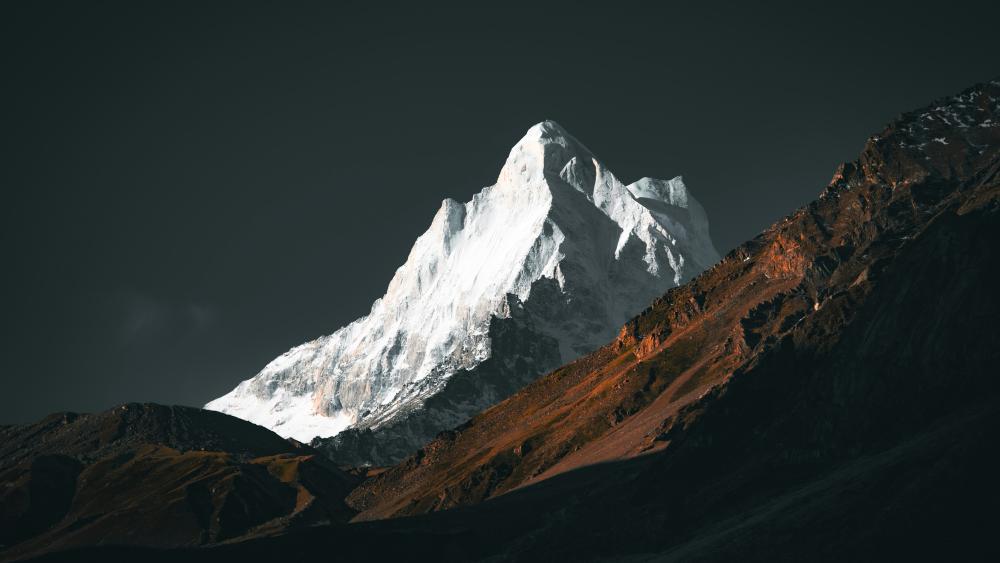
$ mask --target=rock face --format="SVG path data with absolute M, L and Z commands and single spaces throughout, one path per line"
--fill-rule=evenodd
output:
M 105 412 L 93 414 L 59 413 L 32 424 L 2 428 L 0 439 L 0 561 L 94 544 L 109 544 L 160 547 L 195 546 L 324 522 L 346 522 L 354 513 L 342 501 L 358 479 L 338 469 L 313 450 L 292 443 L 267 430 L 228 415 L 186 407 L 173 407 L 151 404 L 126 404 Z
M 668 288 L 686 281 L 719 259 L 710 239 L 706 215 L 679 177 L 668 181 L 646 178 L 625 186 L 586 149 L 554 122 L 546 121 L 531 128 L 512 150 L 494 186 L 487 187 L 465 204 L 445 199 L 427 232 L 418 238 L 405 264 L 397 270 L 384 296 L 373 304 L 370 314 L 329 335 L 290 350 L 228 394 L 205 406 L 263 425 L 280 434 L 304 440 L 350 431 L 322 444 L 336 461 L 352 464 L 383 464 L 399 460 L 444 430 L 504 398 L 545 371 L 587 353 L 612 337 L 619 326 Z

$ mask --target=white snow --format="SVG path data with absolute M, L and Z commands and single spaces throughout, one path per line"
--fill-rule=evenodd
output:
M 720 259 L 710 240 L 705 213 L 679 177 L 668 181 L 644 178 L 626 187 L 583 146 L 552 120 L 533 126 L 511 151 L 495 185 L 483 189 L 465 204 L 446 198 L 428 228 L 416 241 L 405 263 L 397 270 L 384 296 L 374 302 L 369 314 L 331 334 L 289 350 L 226 395 L 207 404 L 206 408 L 229 413 L 303 441 L 334 434 L 350 426 L 377 427 L 405 414 L 441 389 L 454 372 L 478 365 L 491 354 L 488 332 L 490 318 L 509 316 L 508 293 L 529 301 L 533 284 L 546 277 L 556 281 L 566 300 L 572 300 L 578 316 L 547 329 L 559 341 L 562 360 L 566 362 L 611 339 L 621 324 L 670 287 L 685 281 Z

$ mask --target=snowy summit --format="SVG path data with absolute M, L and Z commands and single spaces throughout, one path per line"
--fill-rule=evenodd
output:
M 483 189 L 467 203 L 446 199 L 389 284 L 385 295 L 373 303 L 370 313 L 333 333 L 289 350 L 227 394 L 205 407 L 240 417 L 302 441 L 329 436 L 350 428 L 377 431 L 401 425 L 430 407 L 429 398 L 447 393 L 449 379 L 462 372 L 477 386 L 476 369 L 493 357 L 494 381 L 517 377 L 520 385 L 611 340 L 621 325 L 669 288 L 689 279 L 720 259 L 710 240 L 707 217 L 680 177 L 669 180 L 645 178 L 625 186 L 580 143 L 553 121 L 538 123 L 514 146 L 494 185 Z M 492 383 L 458 400 L 434 402 L 440 412 L 401 435 L 414 450 L 437 432 L 458 423 L 513 391 L 497 391 Z M 516 317 L 522 334 L 531 334 L 535 349 L 495 350 L 494 341 L 502 321 Z

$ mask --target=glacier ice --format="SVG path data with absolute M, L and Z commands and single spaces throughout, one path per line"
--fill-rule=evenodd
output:
M 392 425 L 420 410 L 428 399 L 443 390 L 454 373 L 472 369 L 492 356 L 490 322 L 512 316 L 512 308 L 531 303 L 533 288 L 546 281 L 555 289 L 559 315 L 535 314 L 533 329 L 557 342 L 558 356 L 523 369 L 543 370 L 574 359 L 610 340 L 624 322 L 669 288 L 686 281 L 720 259 L 710 239 L 706 214 L 679 177 L 667 181 L 645 178 L 625 186 L 581 144 L 552 120 L 534 125 L 512 149 L 494 185 L 483 189 L 465 204 L 446 198 L 428 228 L 416 241 L 405 263 L 396 271 L 383 297 L 375 301 L 369 314 L 330 334 L 287 351 L 227 394 L 207 404 L 206 408 L 237 416 L 301 441 L 337 434 L 347 428 L 375 430 Z M 484 405 L 463 403 L 458 412 L 449 413 L 449 422 L 471 416 Z

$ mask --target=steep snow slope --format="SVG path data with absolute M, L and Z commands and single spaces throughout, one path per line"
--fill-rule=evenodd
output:
M 580 356 L 612 338 L 621 324 L 670 287 L 684 282 L 720 259 L 710 240 L 706 215 L 679 177 L 667 181 L 645 178 L 626 187 L 580 143 L 551 120 L 533 126 L 510 153 L 495 185 L 483 189 L 465 204 L 446 198 L 427 231 L 417 239 L 405 264 L 397 270 L 384 296 L 374 302 L 370 314 L 329 335 L 291 349 L 226 395 L 205 406 L 263 425 L 282 435 L 302 440 L 334 435 L 346 428 L 376 430 L 395 426 L 423 411 L 428 399 L 442 392 L 456 373 L 464 373 L 474 388 L 413 430 L 396 437 L 401 454 L 503 397 L 544 371 Z M 494 381 L 517 376 L 513 390 L 504 385 L 477 388 L 476 368 L 492 357 Z M 520 340 L 498 356 L 494 344 L 504 320 L 515 321 Z

